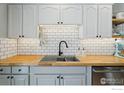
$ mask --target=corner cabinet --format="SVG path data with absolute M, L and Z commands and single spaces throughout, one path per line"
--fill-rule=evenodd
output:
M 43 24 L 41 25 L 46 24 L 82 24 L 82 6 L 80 5 L 39 5 L 39 24 Z
M 83 15 L 84 14 L 83 18 L 84 30 L 84 37 L 87 38 L 107 38 L 112 37 L 112 5 L 84 5 L 83 8 L 83 13 L 84 11 Z
M 37 32 L 38 18 L 37 14 L 38 8 L 36 5 L 8 5 L 8 37 L 11 38 L 17 38 L 21 37 L 32 38 L 36 38 L 37 36 Z

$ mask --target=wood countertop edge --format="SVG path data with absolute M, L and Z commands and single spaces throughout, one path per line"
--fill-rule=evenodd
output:
M 17 56 L 12 57 L 2 60 L 0 60 L 0 66 L 124 66 L 124 59 L 115 57 L 113 56 L 77 56 L 80 60 L 80 62 L 40 62 L 40 60 L 45 56 L 41 55 L 27 55 L 29 56 L 23 55 L 19 55 Z

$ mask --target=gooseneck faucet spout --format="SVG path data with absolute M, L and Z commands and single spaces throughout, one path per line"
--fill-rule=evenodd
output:
M 60 57 L 63 53 L 61 50 L 61 44 L 62 42 L 65 43 L 67 49 L 68 47 L 67 42 L 65 41 L 60 41 L 59 46 L 59 55 Z

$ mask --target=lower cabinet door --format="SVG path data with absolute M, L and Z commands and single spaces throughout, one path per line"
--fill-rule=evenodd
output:
M 60 75 L 31 75 L 30 78 L 30 85 L 59 85 L 60 81 L 59 83 L 59 77 L 58 76 Z M 58 78 L 57 79 L 57 77 L 58 77 Z
M 11 75 L 12 85 L 28 85 L 28 80 L 29 82 L 28 75 L 13 75 L 12 77 Z
M 61 85 L 85 85 L 86 84 L 85 81 L 86 83 L 85 79 L 85 75 L 63 75 L 62 77 L 61 75 L 60 82 L 61 80 Z
M 12 76 L 6 75 L 0 75 L 0 85 L 10 85 L 11 84 L 11 80 L 10 77 Z

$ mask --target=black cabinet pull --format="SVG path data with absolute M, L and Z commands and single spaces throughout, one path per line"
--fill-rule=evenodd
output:
M 7 76 L 7 79 L 11 78 L 9 77 L 11 76 Z
M 58 22 L 57 22 L 58 24 L 60 23 Z
M 22 69 L 17 70 L 20 72 L 21 70 Z
M 101 38 L 101 34 L 99 37 Z
M 1 73 L 3 70 L 4 69 L 0 69 Z
M 60 76 L 57 76 L 57 78 L 60 78 Z
M 98 34 L 96 37 L 98 38 Z
M 18 36 L 21 37 L 21 35 Z

